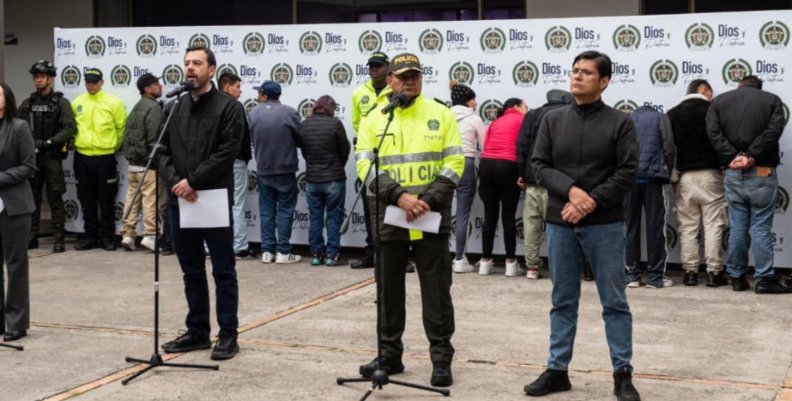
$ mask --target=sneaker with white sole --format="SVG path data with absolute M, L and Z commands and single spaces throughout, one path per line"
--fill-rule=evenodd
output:
M 481 275 L 487 275 L 491 274 L 494 268 L 494 263 L 492 259 L 487 260 L 481 259 L 478 263 L 479 269 L 478 273 Z
M 135 242 L 135 238 L 133 237 L 128 236 L 124 236 L 121 242 L 122 247 L 127 251 L 134 251 L 136 248 Z
M 290 253 L 288 254 L 283 254 L 278 252 L 276 255 L 275 262 L 277 264 L 288 264 L 297 263 L 301 261 L 301 256 L 299 255 L 295 255 Z
M 540 274 L 537 266 L 529 266 L 526 273 L 526 278 L 531 279 L 538 279 L 540 278 Z
M 144 236 L 142 240 L 141 241 L 141 246 L 142 246 L 150 250 L 150 251 L 154 251 L 155 249 L 155 237 L 153 236 Z
M 640 280 L 634 280 L 636 281 L 632 281 L 627 284 L 627 287 L 632 288 L 636 288 L 640 287 Z
M 673 280 L 665 276 L 664 276 L 662 280 L 662 286 L 658 286 L 653 284 L 648 283 L 646 284 L 646 288 L 656 289 L 660 288 L 664 288 L 673 286 L 674 284 Z
M 521 276 L 525 274 L 525 270 L 521 267 L 516 259 L 512 260 L 511 262 L 507 259 L 506 263 L 505 276 L 508 277 L 512 277 Z
M 265 264 L 269 264 L 273 263 L 275 259 L 275 255 L 273 253 L 264 251 L 262 254 L 261 262 Z
M 475 267 L 469 263 L 468 258 L 464 257 L 458 260 L 453 260 L 453 264 L 452 268 L 455 273 L 469 273 L 474 271 Z

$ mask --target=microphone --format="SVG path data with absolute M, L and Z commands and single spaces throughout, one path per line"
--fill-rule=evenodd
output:
M 408 100 L 405 94 L 400 93 L 392 98 L 390 102 L 386 106 L 381 109 L 381 113 L 384 115 L 389 113 L 393 111 L 397 107 L 407 103 Z
M 169 98 L 179 95 L 184 92 L 187 91 L 194 89 L 194 86 L 192 82 L 193 81 L 185 80 L 177 87 L 173 89 L 165 95 L 168 99 Z

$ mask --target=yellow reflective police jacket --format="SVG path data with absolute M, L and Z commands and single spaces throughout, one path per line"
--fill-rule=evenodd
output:
M 429 205 L 432 211 L 440 212 L 442 216 L 440 233 L 449 233 L 451 228 L 451 206 L 454 190 L 464 170 L 464 158 L 460 136 L 454 114 L 444 105 L 419 95 L 405 108 L 395 108 L 393 120 L 384 136 L 379 152 L 380 168 L 378 184 L 373 170 L 366 176 L 374 158 L 374 150 L 388 122 L 388 117 L 380 112 L 381 106 L 367 116 L 361 125 L 356 146 L 357 170 L 358 176 L 369 190 L 372 218 L 379 218 L 380 232 L 382 240 L 414 240 L 422 238 L 420 233 L 382 224 L 386 205 L 396 205 L 400 194 L 407 192 L 418 197 Z M 380 194 L 379 216 L 373 216 L 375 209 L 373 194 L 375 190 Z
M 357 87 L 352 94 L 352 108 L 351 112 L 352 120 L 352 126 L 355 133 L 359 132 L 360 123 L 374 108 L 378 108 L 388 103 L 388 97 L 391 93 L 391 89 L 388 85 L 380 91 L 378 96 L 373 86 L 373 80 L 369 79 L 366 83 Z
M 71 104 L 75 119 L 77 130 L 74 141 L 74 148 L 83 155 L 93 156 L 113 154 L 122 146 L 126 119 L 126 111 L 123 103 L 119 98 L 101 90 L 94 95 L 86 92 L 74 99 Z

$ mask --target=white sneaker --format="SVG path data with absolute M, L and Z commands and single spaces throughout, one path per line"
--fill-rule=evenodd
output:
M 482 275 L 487 275 L 491 274 L 494 268 L 494 263 L 492 259 L 484 261 L 483 259 L 478 262 L 479 268 L 479 274 Z
M 664 276 L 662 280 L 662 287 L 659 287 L 655 285 L 649 284 L 646 285 L 646 288 L 651 288 L 653 289 L 670 287 L 674 285 L 674 284 L 673 280 L 665 276 Z
M 525 270 L 520 266 L 518 261 L 515 259 L 510 262 L 507 259 L 506 263 L 505 276 L 508 277 L 512 277 L 521 276 L 525 274 Z
M 136 248 L 135 242 L 135 238 L 128 236 L 124 236 L 121 242 L 122 247 L 126 250 L 129 251 L 134 251 Z
M 640 279 L 638 280 L 632 281 L 627 284 L 627 287 L 632 288 L 636 288 L 640 287 Z
M 475 271 L 475 266 L 471 265 L 466 257 L 462 257 L 464 258 L 457 260 L 453 260 L 453 264 L 452 268 L 455 273 L 469 273 Z
M 538 279 L 540 278 L 540 274 L 537 266 L 531 266 L 527 269 L 526 278 L 531 279 Z
M 152 251 L 156 250 L 155 249 L 155 237 L 153 236 L 144 236 L 144 237 L 141 241 L 141 245 L 146 248 Z
M 280 264 L 288 264 L 297 263 L 301 261 L 301 256 L 299 255 L 295 255 L 290 253 L 288 254 L 277 253 L 275 260 L 275 263 Z
M 269 264 L 273 263 L 275 258 L 273 254 L 269 252 L 263 252 L 261 262 L 265 264 Z

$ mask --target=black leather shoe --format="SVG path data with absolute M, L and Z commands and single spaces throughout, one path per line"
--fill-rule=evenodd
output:
M 697 272 L 694 272 L 688 271 L 686 272 L 685 273 L 683 283 L 687 286 L 697 286 L 698 284 L 698 276 Z
M 415 262 L 413 260 L 409 260 L 406 266 L 406 273 L 414 273 L 416 268 L 415 266 Z
M 53 253 L 61 253 L 65 251 L 65 247 L 64 240 L 62 239 L 57 239 L 54 241 L 53 248 Z
M 614 381 L 614 394 L 617 398 L 618 401 L 640 401 L 640 396 L 636 389 L 632 383 L 632 371 L 628 368 L 622 368 L 613 373 Z
M 225 360 L 233 358 L 239 351 L 239 347 L 238 345 L 236 336 L 228 335 L 219 337 L 219 338 L 212 351 L 211 356 L 211 360 Z
M 30 241 L 29 239 L 28 248 L 29 250 L 33 249 L 37 249 L 39 248 L 39 244 L 37 239 L 31 239 Z
M 734 277 L 731 278 L 731 284 L 733 291 L 744 291 L 750 289 L 750 285 L 745 277 L 745 274 L 744 274 L 736 278 Z
M 584 264 L 583 273 L 583 280 L 586 281 L 593 281 L 594 279 L 593 271 L 592 271 L 590 266 L 588 264 Z
M 113 241 L 109 239 L 105 239 L 101 241 L 101 245 L 104 250 L 107 251 L 116 251 L 117 247 L 116 243 Z
M 376 356 L 372 361 L 359 367 L 359 371 L 360 375 L 366 378 L 370 378 L 373 374 L 375 370 L 381 366 L 388 371 L 389 374 L 399 374 L 404 372 L 404 366 L 401 360 L 395 360 L 385 357 L 381 357 L 378 363 Z
M 779 282 L 777 278 L 773 277 L 761 279 L 755 283 L 755 294 L 783 294 L 792 293 L 792 287 L 787 287 L 783 285 Z
M 450 387 L 453 383 L 453 379 L 451 367 L 450 363 L 441 362 L 433 363 L 433 369 L 430 383 L 432 386 L 439 387 Z
M 728 284 L 728 281 L 723 271 L 717 273 L 709 272 L 708 274 L 706 286 L 709 287 L 718 287 L 723 286 Z
M 350 268 L 353 269 L 360 269 L 373 268 L 374 266 L 373 260 L 371 259 L 364 258 L 351 263 Z
M 81 251 L 86 250 L 97 248 L 99 244 L 97 240 L 92 238 L 87 238 L 78 242 L 75 246 L 75 250 Z
M 564 370 L 547 369 L 533 382 L 525 386 L 524 390 L 527 395 L 534 396 L 543 396 L 551 393 L 571 390 L 571 384 L 568 377 L 568 372 Z
M 17 331 L 7 331 L 3 337 L 3 341 L 6 342 L 10 342 L 18 340 L 26 336 L 27 334 L 26 330 L 21 330 Z
M 168 353 L 186 352 L 196 350 L 211 348 L 211 341 L 207 338 L 202 338 L 195 335 L 189 331 L 173 340 L 163 344 L 161 348 Z

